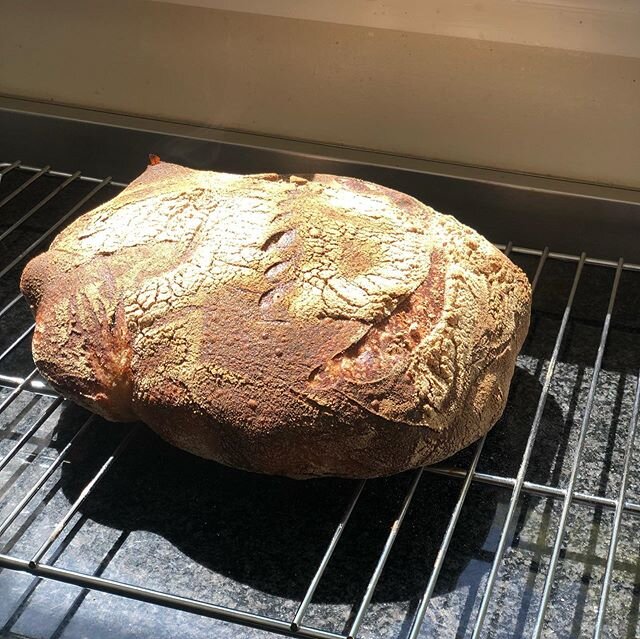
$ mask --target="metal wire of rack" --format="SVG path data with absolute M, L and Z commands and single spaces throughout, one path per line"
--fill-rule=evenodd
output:
M 539 637 L 544 630 L 545 618 L 556 569 L 566 535 L 568 512 L 573 503 L 614 511 L 614 526 L 607 550 L 607 561 L 592 636 L 603 636 L 622 517 L 640 513 L 640 503 L 628 499 L 627 491 L 640 405 L 640 373 L 637 379 L 632 415 L 626 431 L 623 476 L 616 498 L 575 490 L 577 478 L 621 274 L 640 271 L 640 265 L 589 258 L 584 253 L 578 256 L 554 253 L 547 247 L 541 250 L 511 246 L 502 246 L 506 254 L 535 255 L 538 259 L 532 283 L 534 293 L 549 260 L 576 262 L 573 279 L 544 379 L 527 442 L 515 477 L 478 471 L 486 436 L 477 443 L 467 467 L 463 469 L 444 463 L 434 467 L 419 468 L 412 475 L 362 597 L 344 632 L 334 632 L 304 624 L 305 616 L 362 495 L 366 481 L 357 482 L 309 584 L 292 618 L 278 618 L 153 589 L 54 565 L 57 554 L 51 552 L 83 504 L 138 435 L 140 429 L 134 425 L 124 435 L 105 461 L 86 483 L 77 497 L 29 559 L 20 558 L 6 552 L 0 553 L 0 568 L 18 571 L 39 577 L 285 635 L 318 639 L 356 639 L 417 488 L 425 473 L 461 481 L 461 485 L 427 580 L 409 624 L 407 636 L 414 639 L 419 636 L 453 537 L 471 487 L 475 484 L 487 485 L 510 492 L 508 508 L 504 516 L 490 572 L 479 597 L 480 605 L 472 627 L 474 639 L 487 633 L 487 615 L 514 526 L 522 494 L 537 495 L 562 503 L 562 514 L 554 535 L 551 561 L 547 570 L 543 596 L 539 603 L 533 636 Z M 574 300 L 585 266 L 589 264 L 613 269 L 614 275 L 607 312 L 602 322 L 599 345 L 584 410 L 578 444 L 573 452 L 571 471 L 566 488 L 526 480 L 532 453 L 572 311 Z M 0 199 L 0 210 L 45 176 L 59 178 L 59 183 L 0 234 L 1 241 L 18 231 L 42 208 L 72 183 L 80 181 L 93 185 L 89 192 L 67 209 L 0 270 L 0 280 L 30 257 L 59 229 L 76 215 L 91 207 L 98 195 L 112 194 L 126 185 L 109 180 L 53 171 L 50 167 L 36 168 L 14 163 L 0 164 L 0 182 L 8 172 L 25 172 L 30 177 Z M 82 438 L 90 436 L 96 421 L 91 415 L 82 423 L 73 436 L 0 523 L 0 537 L 6 533 L 60 466 L 67 462 L 70 453 Z M 0 405 L 0 415 L 25 392 L 55 397 L 56 393 L 39 379 L 35 369 L 23 376 L 2 375 L 0 383 L 11 390 Z M 24 433 L 8 432 L 15 442 L 0 461 L 0 472 L 25 448 L 55 411 L 65 403 L 58 396 Z M 0 364 L 28 340 L 35 325 L 31 324 L 14 338 L 0 354 Z M 23 296 L 17 293 L 0 310 L 0 320 L 17 308 Z

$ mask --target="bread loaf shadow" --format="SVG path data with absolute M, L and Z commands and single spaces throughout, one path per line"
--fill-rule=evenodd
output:
M 192 561 L 222 576 L 226 588 L 235 583 L 297 601 L 305 592 L 357 483 L 347 479 L 316 479 L 301 481 L 243 472 L 195 457 L 169 445 L 144 427 L 82 505 L 82 516 L 121 531 L 146 531 L 165 538 Z M 360 600 L 414 472 L 410 471 L 396 476 L 368 481 L 315 596 L 314 603 L 342 603 Z M 462 485 L 461 479 L 441 477 L 427 472 L 422 478 L 382 578 L 374 594 L 373 601 L 417 601 L 425 584 Z M 509 498 L 509 490 L 474 484 L 467 500 L 450 554 L 435 593 L 455 588 L 470 559 L 478 557 L 496 516 L 496 506 Z M 540 381 L 519 367 L 512 383 L 511 398 L 504 415 L 489 435 L 486 449 L 503 451 L 506 465 L 502 474 L 513 477 L 516 469 L 511 460 L 517 460 L 525 446 L 541 389 Z M 64 466 L 61 484 L 68 501 L 74 501 L 86 483 L 130 426 L 101 422 L 74 447 L 70 462 Z M 549 395 L 543 417 L 543 430 L 557 434 L 555 441 L 545 440 L 545 449 L 562 447 L 562 415 L 554 399 Z M 64 443 L 78 424 L 80 409 L 72 405 L 62 415 L 54 441 Z M 538 464 L 529 479 L 546 481 L 553 455 L 547 456 L 548 465 Z M 475 445 L 445 463 L 465 467 Z M 167 567 L 166 587 L 171 590 L 172 570 L 187 569 L 177 563 Z M 138 545 L 140 553 L 154 554 L 154 541 L 151 535 L 147 544 Z

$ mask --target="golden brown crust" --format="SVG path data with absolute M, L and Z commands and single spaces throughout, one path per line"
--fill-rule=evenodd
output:
M 37 318 L 32 350 L 39 369 L 63 394 L 112 420 L 143 420 L 169 442 L 196 454 L 249 470 L 300 477 L 330 475 L 362 477 L 389 474 L 447 457 L 486 432 L 503 411 L 516 357 L 528 328 L 531 290 L 524 274 L 479 234 L 403 194 L 361 180 L 331 176 L 232 175 L 204 172 L 159 162 L 154 165 L 113 200 L 81 217 L 58 236 L 47 253 L 31 260 L 20 284 Z

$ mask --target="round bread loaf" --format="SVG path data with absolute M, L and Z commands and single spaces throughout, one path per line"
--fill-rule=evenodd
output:
M 57 236 L 47 252 L 30 261 L 22 276 L 21 287 L 37 319 L 32 350 L 37 367 L 60 393 L 112 421 L 142 420 L 167 441 L 191 453 L 242 469 L 301 478 L 316 476 L 370 477 L 389 474 L 437 461 L 458 451 L 487 432 L 503 412 L 517 354 L 528 330 L 531 291 L 527 278 L 515 265 L 475 231 L 402 193 L 357 179 L 318 174 L 304 177 L 272 174 L 243 176 L 194 170 L 158 161 L 114 199 L 81 216 Z

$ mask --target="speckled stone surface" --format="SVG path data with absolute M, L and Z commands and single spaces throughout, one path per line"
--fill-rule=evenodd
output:
M 291 621 L 356 484 L 345 480 L 295 481 L 240 472 L 192 457 L 165 444 L 144 427 L 79 509 L 45 559 L 58 567 L 185 596 L 286 621 Z M 34 577 L 5 569 L 0 570 L 0 635 L 48 639 L 112 638 L 267 638 L 271 633 Z M 526 480 L 552 487 L 567 486 L 614 274 L 612 269 L 585 266 L 526 476 Z M 640 272 L 622 276 L 609 339 L 595 393 L 577 484 L 577 491 L 615 499 L 620 487 L 623 459 L 640 357 Z M 368 639 L 406 638 L 462 483 L 458 479 L 424 473 L 358 635 Z M 470 637 L 483 589 L 502 529 L 510 495 L 510 489 L 473 482 L 419 636 L 445 638 Z M 304 625 L 347 634 L 412 477 L 412 473 L 368 482 L 305 617 Z M 534 297 L 534 314 L 530 335 L 519 360 L 506 413 L 489 435 L 477 470 L 505 477 L 515 477 L 527 441 L 576 265 L 549 259 Z M 526 493 L 519 499 L 516 523 L 488 612 L 485 637 L 527 637 L 531 633 L 563 502 Z M 598 605 L 613 520 L 613 511 L 577 502 L 570 509 L 567 534 L 546 619 L 544 637 L 591 637 Z M 0 540 L 0 552 L 28 560 L 130 428 L 97 419 L 73 445 L 70 456 Z M 65 403 L 52 414 L 31 441 L 0 473 L 0 520 L 4 519 L 88 417 L 85 411 Z M 640 562 L 637 555 L 640 526 L 637 515 L 626 513 L 623 520 L 608 606 L 606 636 L 631 638 L 640 635 Z M 4 456 L 54 399 L 25 392 L 0 417 L 0 456 Z M 19 235 L 13 234 L 0 244 L 6 259 L 19 254 L 59 215 L 88 191 L 87 185 L 69 188 L 34 216 Z M 32 321 L 22 301 L 0 320 L 0 350 L 11 344 Z M 52 179 L 36 193 L 28 189 L 9 207 L 3 207 L 0 233 L 61 181 Z M 27 341 L 0 363 L 0 375 L 21 377 L 32 370 Z M 19 266 L 0 281 L 0 308 L 15 296 Z M 640 473 L 636 446 L 627 499 L 640 504 Z M 0 199 L 27 177 L 18 173 L 0 184 Z M 473 453 L 473 446 L 443 465 L 466 468 Z M 532 278 L 538 259 L 521 255 L 514 258 Z M 11 391 L 0 387 L 0 402 Z

